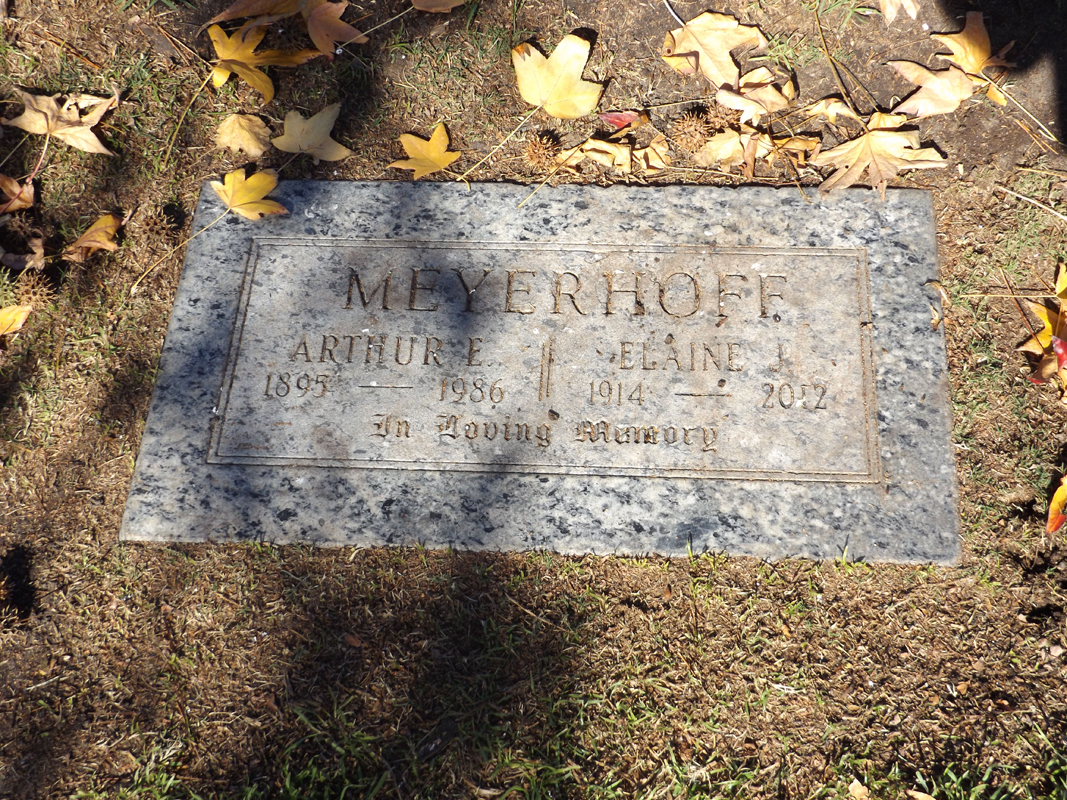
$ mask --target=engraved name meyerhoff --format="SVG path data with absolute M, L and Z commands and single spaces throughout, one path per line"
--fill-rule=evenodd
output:
M 260 239 L 251 254 L 208 461 L 230 463 L 573 474 L 878 482 L 879 475 L 869 333 L 866 261 L 861 250 L 585 246 L 464 243 L 402 243 Z M 278 298 L 278 274 L 295 290 Z

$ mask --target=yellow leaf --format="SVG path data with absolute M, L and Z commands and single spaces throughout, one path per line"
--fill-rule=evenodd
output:
M 279 150 L 292 153 L 306 153 L 312 156 L 316 164 L 321 160 L 336 161 L 352 156 L 353 152 L 331 138 L 331 132 L 340 112 L 340 103 L 334 103 L 309 119 L 305 119 L 299 112 L 293 111 L 288 112 L 285 118 L 283 135 L 272 140 L 274 145 Z
M 253 52 L 266 34 L 265 27 L 245 25 L 229 37 L 218 25 L 212 25 L 208 32 L 219 60 L 212 72 L 212 83 L 217 88 L 221 88 L 227 81 L 231 73 L 236 73 L 264 96 L 266 102 L 270 102 L 274 95 L 274 86 L 268 76 L 256 67 L 270 65 L 292 66 L 301 64 L 321 54 L 315 50 L 304 50 L 295 52 L 273 51 Z
M 3 124 L 17 127 L 34 134 L 48 134 L 76 148 L 87 152 L 108 155 L 115 155 L 105 147 L 90 129 L 98 123 L 107 111 L 118 106 L 119 101 L 118 94 L 111 98 L 98 98 L 87 95 L 66 96 L 62 105 L 57 102 L 62 95 L 38 96 L 19 91 L 25 109 L 23 114 L 13 120 L 2 119 Z M 88 108 L 94 109 L 82 117 L 78 110 Z
M 457 151 L 448 151 L 449 139 L 444 123 L 437 125 L 428 141 L 411 134 L 403 134 L 398 138 L 410 158 L 392 162 L 389 167 L 414 170 L 413 178 L 417 179 L 446 168 L 462 154 Z
M 913 20 L 917 18 L 918 8 L 916 0 L 880 0 L 880 5 L 882 13 L 888 26 L 894 21 L 899 10 L 903 8 L 906 12 Z
M 642 171 L 649 175 L 654 175 L 665 170 L 671 163 L 667 141 L 665 135 L 661 134 L 654 138 L 646 148 L 634 149 L 633 158 L 638 170 Z
M 895 113 L 907 114 L 918 118 L 941 114 L 951 113 L 957 109 L 961 103 L 973 94 L 974 86 L 972 79 L 964 72 L 956 67 L 934 72 L 916 63 L 904 61 L 891 61 L 887 63 L 907 80 L 921 87 L 919 91 L 893 109 Z
M 319 51 L 331 59 L 337 46 L 352 43 L 362 44 L 369 41 L 368 37 L 355 28 L 342 21 L 340 16 L 349 4 L 345 2 L 333 3 L 320 0 L 310 11 L 304 14 L 309 35 Z
M 982 13 L 977 11 L 967 12 L 965 28 L 957 34 L 935 34 L 931 37 L 946 46 L 952 51 L 951 55 L 939 55 L 960 67 L 965 72 L 973 76 L 978 76 L 986 66 L 999 66 L 1008 67 L 1012 65 L 1002 59 L 1000 55 L 992 56 L 989 37 L 984 24 Z
M 573 34 L 568 34 L 548 58 L 530 44 L 525 42 L 515 47 L 511 52 L 520 94 L 524 101 L 535 106 L 540 106 L 551 116 L 562 119 L 573 119 L 588 115 L 595 110 L 603 90 L 603 85 L 582 79 L 582 73 L 589 56 L 591 46 L 589 42 Z
M 1055 295 L 1062 300 L 1067 298 L 1067 264 L 1061 264 L 1060 267 L 1055 286 Z
M 768 47 L 768 42 L 756 26 L 740 25 L 735 17 L 728 15 L 706 12 L 666 35 L 662 53 L 664 60 L 676 71 L 687 75 L 699 72 L 717 88 L 736 88 L 739 70 L 731 55 L 731 51 L 743 45 L 747 45 L 760 49 Z
M 738 91 L 721 87 L 717 92 L 716 101 L 721 105 L 742 112 L 741 123 L 752 121 L 757 125 L 762 116 L 786 108 L 790 102 L 773 83 L 774 77 L 770 70 L 765 67 L 760 67 L 741 77 Z
M 717 162 L 725 172 L 736 166 L 744 165 L 743 173 L 751 177 L 755 159 L 766 157 L 773 149 L 773 142 L 770 137 L 747 126 L 743 126 L 740 132 L 729 129 L 712 137 L 692 158 L 693 162 L 701 166 L 712 166 Z
M 29 182 L 21 186 L 16 179 L 0 174 L 0 190 L 7 199 L 0 199 L 0 213 L 19 210 L 31 207 L 34 202 L 34 186 Z
M 841 100 L 834 97 L 827 97 L 804 108 L 803 111 L 808 117 L 824 116 L 828 119 L 830 123 L 836 125 L 838 116 L 843 116 L 859 120 L 859 116 Z
M 1063 513 L 1065 505 L 1067 505 L 1067 475 L 1061 479 L 1060 485 L 1056 490 L 1050 503 L 1046 528 L 1048 533 L 1053 533 L 1059 530 L 1067 520 L 1067 516 Z
M 625 174 L 629 174 L 632 166 L 631 161 L 632 148 L 629 144 L 595 139 L 589 139 L 580 148 L 581 153 L 595 162 L 605 167 L 615 169 Z
M 0 336 L 15 333 L 21 329 L 32 310 L 32 306 L 26 305 L 18 305 L 16 306 L 11 306 L 0 309 Z
M 64 256 L 71 261 L 82 263 L 97 250 L 114 251 L 118 249 L 118 244 L 114 242 L 113 238 L 122 224 L 122 219 L 112 214 L 107 214 L 102 217 L 87 230 L 71 245 L 64 252 Z
M 246 179 L 244 168 L 226 174 L 223 182 L 211 181 L 212 187 L 228 209 L 250 220 L 258 220 L 262 215 L 279 214 L 287 214 L 288 210 L 278 202 L 264 199 L 277 185 L 277 173 L 273 170 L 263 170 Z
M 216 137 L 216 148 L 228 148 L 234 152 L 243 151 L 253 158 L 259 158 L 270 146 L 270 131 L 260 118 L 252 115 L 232 114 L 221 123 L 218 129 Z
M 907 121 L 904 115 L 874 113 L 868 122 L 868 132 L 856 138 L 817 155 L 810 163 L 816 166 L 834 166 L 838 169 L 820 185 L 820 191 L 826 192 L 854 185 L 867 170 L 872 186 L 878 189 L 884 200 L 887 182 L 902 170 L 929 168 L 943 168 L 948 164 L 934 148 L 921 148 L 918 131 L 903 131 L 898 128 Z

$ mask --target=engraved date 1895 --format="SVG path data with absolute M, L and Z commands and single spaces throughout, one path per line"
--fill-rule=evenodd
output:
M 323 397 L 327 391 L 328 374 L 311 375 L 307 373 L 297 374 L 283 372 L 281 373 L 268 373 L 266 381 L 265 396 L 283 398 L 294 392 L 300 397 L 310 396 L 318 398 Z

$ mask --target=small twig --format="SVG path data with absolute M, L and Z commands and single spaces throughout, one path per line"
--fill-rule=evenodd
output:
M 283 170 L 288 166 L 298 157 L 303 154 L 301 152 L 297 152 L 290 157 L 285 163 L 276 169 L 276 172 L 280 174 L 282 170 Z
M 1049 206 L 1034 199 L 1018 193 L 1011 190 L 996 183 L 993 188 L 1004 192 L 1044 210 L 1052 214 L 1061 220 L 1067 223 L 1067 217 Z
M 1033 339 L 1040 345 L 1040 341 L 1037 336 L 1017 297 L 1015 296 L 1013 287 L 1011 285 L 1003 268 L 1001 266 L 1000 270 L 1006 286 L 1012 294 L 1012 297 L 1022 317 L 1025 324 Z M 1042 345 L 1042 349 L 1047 355 L 1049 348 Z
M 127 298 L 127 300 L 133 296 L 141 282 L 161 263 L 181 248 L 187 245 L 193 240 L 213 226 L 226 216 L 231 209 L 228 208 L 210 223 L 199 231 L 169 250 L 147 268 L 137 279 L 131 286 Z
M 20 141 L 5 157 L 0 163 L 0 168 L 2 168 L 7 162 L 28 138 L 29 138 L 30 134 L 26 133 Z
M 371 33 L 385 26 L 402 17 L 411 11 L 415 10 L 415 6 L 409 6 L 407 9 L 391 18 L 367 30 L 360 33 L 364 36 L 367 36 Z M 352 42 L 347 42 L 339 46 L 342 49 Z
M 992 85 L 1008 99 L 1012 101 L 1025 114 L 1038 126 L 1043 135 L 1051 141 L 1058 144 L 1062 144 L 1051 132 L 1048 128 L 1017 100 L 1002 86 L 998 85 L 985 74 L 984 71 L 980 71 L 978 75 L 982 79 L 986 80 L 988 84 Z
M 678 24 L 685 28 L 687 27 L 686 23 L 680 17 L 673 8 L 668 0 L 663 0 L 663 3 L 670 15 L 676 20 Z
M 44 146 L 36 164 L 31 173 L 26 179 L 20 189 L 12 199 L 2 208 L 0 208 L 0 215 L 8 210 L 22 194 L 26 187 L 31 185 L 39 171 L 49 147 L 50 139 L 50 132 L 46 136 Z
M 851 98 L 850 94 L 845 87 L 838 70 L 837 62 L 830 53 L 825 37 L 817 4 L 813 8 L 814 13 L 820 38 L 821 47 L 830 65 L 832 74 L 845 102 L 857 117 L 864 130 L 870 132 L 866 124 L 860 117 L 860 115 Z
M 1047 175 L 1063 179 L 1067 179 L 1067 173 L 1057 171 L 1043 170 L 1018 166 L 1015 168 L 1019 171 L 1028 172 L 1030 173 Z M 1 162 L 0 166 L 2 166 Z
M 653 105 L 645 106 L 645 110 L 650 110 L 675 106 L 682 105 L 710 102 L 716 100 L 715 96 L 709 96 L 709 97 L 678 101 Z
M 192 105 L 205 87 L 214 71 L 209 71 L 200 85 L 194 93 L 180 116 L 175 128 L 170 138 L 163 158 L 161 164 L 160 170 L 166 167 L 168 161 L 179 132 L 184 120 Z
M 532 111 L 495 147 L 484 157 L 460 176 L 457 177 L 457 181 L 463 181 L 473 171 L 487 160 L 494 154 L 528 122 L 536 112 L 540 110 L 543 106 L 539 105 Z
M 556 166 L 552 169 L 531 193 L 518 204 L 516 208 L 521 208 L 565 165 L 570 156 L 579 151 L 585 142 L 582 143 L 562 153 L 557 156 L 558 162 Z
M 41 31 L 38 35 L 45 39 L 62 50 L 66 51 L 71 55 L 83 63 L 96 71 L 100 71 L 102 67 L 82 55 L 72 46 L 62 39 L 53 35 L 38 22 L 34 22 L 35 26 Z

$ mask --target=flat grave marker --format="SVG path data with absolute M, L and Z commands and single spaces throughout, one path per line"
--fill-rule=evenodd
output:
M 529 189 L 501 184 L 287 182 L 274 194 L 292 213 L 252 223 L 230 216 L 189 244 L 121 534 L 124 539 L 390 544 L 631 554 L 721 551 L 762 556 L 951 562 L 957 553 L 958 518 L 943 334 L 929 323 L 937 274 L 931 199 L 925 191 L 890 191 L 886 202 L 867 190 L 806 199 L 795 189 L 681 187 L 558 187 L 517 208 Z M 222 210 L 211 191 L 202 194 L 194 232 Z

